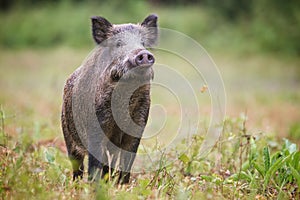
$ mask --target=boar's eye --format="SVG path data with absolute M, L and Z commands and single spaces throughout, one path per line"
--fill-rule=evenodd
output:
M 115 69 L 114 68 L 111 72 L 111 77 L 112 81 L 117 81 L 121 78 L 120 77 L 117 70 Z
M 117 40 L 116 45 L 117 49 L 118 48 L 125 45 L 123 41 L 121 40 Z

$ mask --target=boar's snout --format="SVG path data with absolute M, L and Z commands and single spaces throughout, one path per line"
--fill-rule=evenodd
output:
M 136 55 L 134 59 L 136 66 L 147 67 L 149 67 L 153 65 L 155 61 L 154 55 L 150 53 L 150 52 L 146 50 L 143 50 L 141 51 Z

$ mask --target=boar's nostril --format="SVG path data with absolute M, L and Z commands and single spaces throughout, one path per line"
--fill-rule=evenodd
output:
M 137 56 L 137 59 L 138 63 L 142 63 L 143 61 L 143 59 L 144 57 L 142 53 L 141 55 Z
M 151 54 L 147 51 L 142 51 L 136 56 L 135 61 L 138 67 L 139 66 L 151 66 L 154 62 L 154 58 L 152 54 Z
M 154 61 L 154 57 L 150 54 L 148 54 L 148 61 L 151 63 L 155 62 Z

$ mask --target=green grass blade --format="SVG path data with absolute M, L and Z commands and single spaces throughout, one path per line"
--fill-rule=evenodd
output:
M 257 147 L 255 141 L 253 137 L 251 137 L 250 140 L 250 149 L 249 162 L 251 166 L 256 159 L 257 155 Z
M 247 161 L 243 163 L 242 167 L 242 171 L 245 171 L 249 169 L 250 165 L 249 161 L 247 159 Z
M 270 167 L 270 152 L 268 146 L 266 146 L 265 148 L 264 146 L 263 153 L 263 157 L 264 161 L 265 171 L 267 173 Z
M 270 165 L 273 165 L 276 161 L 277 159 L 283 156 L 283 155 L 281 151 L 279 151 L 275 152 L 271 157 L 271 160 Z
M 180 160 L 184 163 L 186 164 L 190 162 L 190 158 L 185 154 L 184 153 L 179 156 L 179 160 Z
M 289 166 L 291 170 L 291 172 L 293 176 L 296 180 L 298 186 L 300 186 L 300 175 L 299 171 L 297 171 L 289 162 Z
M 241 173 L 233 174 L 231 177 L 231 179 L 235 181 L 246 180 L 244 181 L 251 182 L 252 178 L 251 176 L 244 171 L 239 172 Z
M 300 164 L 300 151 L 296 152 L 293 156 L 292 162 L 292 166 L 298 171 L 300 171 L 300 167 L 299 162 Z
M 270 170 L 266 171 L 266 173 L 264 183 L 264 187 L 265 189 L 268 184 L 271 178 L 276 171 L 284 165 L 287 159 L 289 159 L 289 156 L 288 156 L 284 158 L 282 157 L 281 157 L 278 159 L 276 161 L 269 169 Z
M 255 162 L 253 164 L 254 168 L 258 171 L 261 176 L 264 177 L 265 175 L 264 167 Z
M 240 173 L 240 179 L 245 180 L 248 182 L 251 182 L 252 180 L 251 174 L 250 176 L 248 173 L 247 173 L 243 171 Z

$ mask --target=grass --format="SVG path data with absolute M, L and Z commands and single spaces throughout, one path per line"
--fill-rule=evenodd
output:
M 224 126 L 224 133 L 209 157 L 202 159 L 197 154 L 202 139 L 195 136 L 190 150 L 185 154 L 180 155 L 176 161 L 168 165 L 164 164 L 168 155 L 162 154 L 160 167 L 155 172 L 135 174 L 130 184 L 121 186 L 116 185 L 114 181 L 106 183 L 101 181 L 97 184 L 90 184 L 86 179 L 75 182 L 71 181 L 71 168 L 65 154 L 60 151 L 54 140 L 43 143 L 36 143 L 28 134 L 24 133 L 23 137 L 16 142 L 11 139 L 7 146 L 1 146 L 1 198 L 13 198 L 17 199 L 26 198 L 50 199 L 57 198 L 70 198 L 125 199 L 154 199 L 158 198 L 201 199 L 209 199 L 213 198 L 222 199 L 240 199 L 257 198 L 261 199 L 274 198 L 281 198 L 288 199 L 295 198 L 299 195 L 300 169 L 299 161 L 300 153 L 296 145 L 287 140 L 282 141 L 276 145 L 269 145 L 264 137 L 258 138 L 245 132 L 245 119 L 239 118 L 235 119 L 226 119 Z

